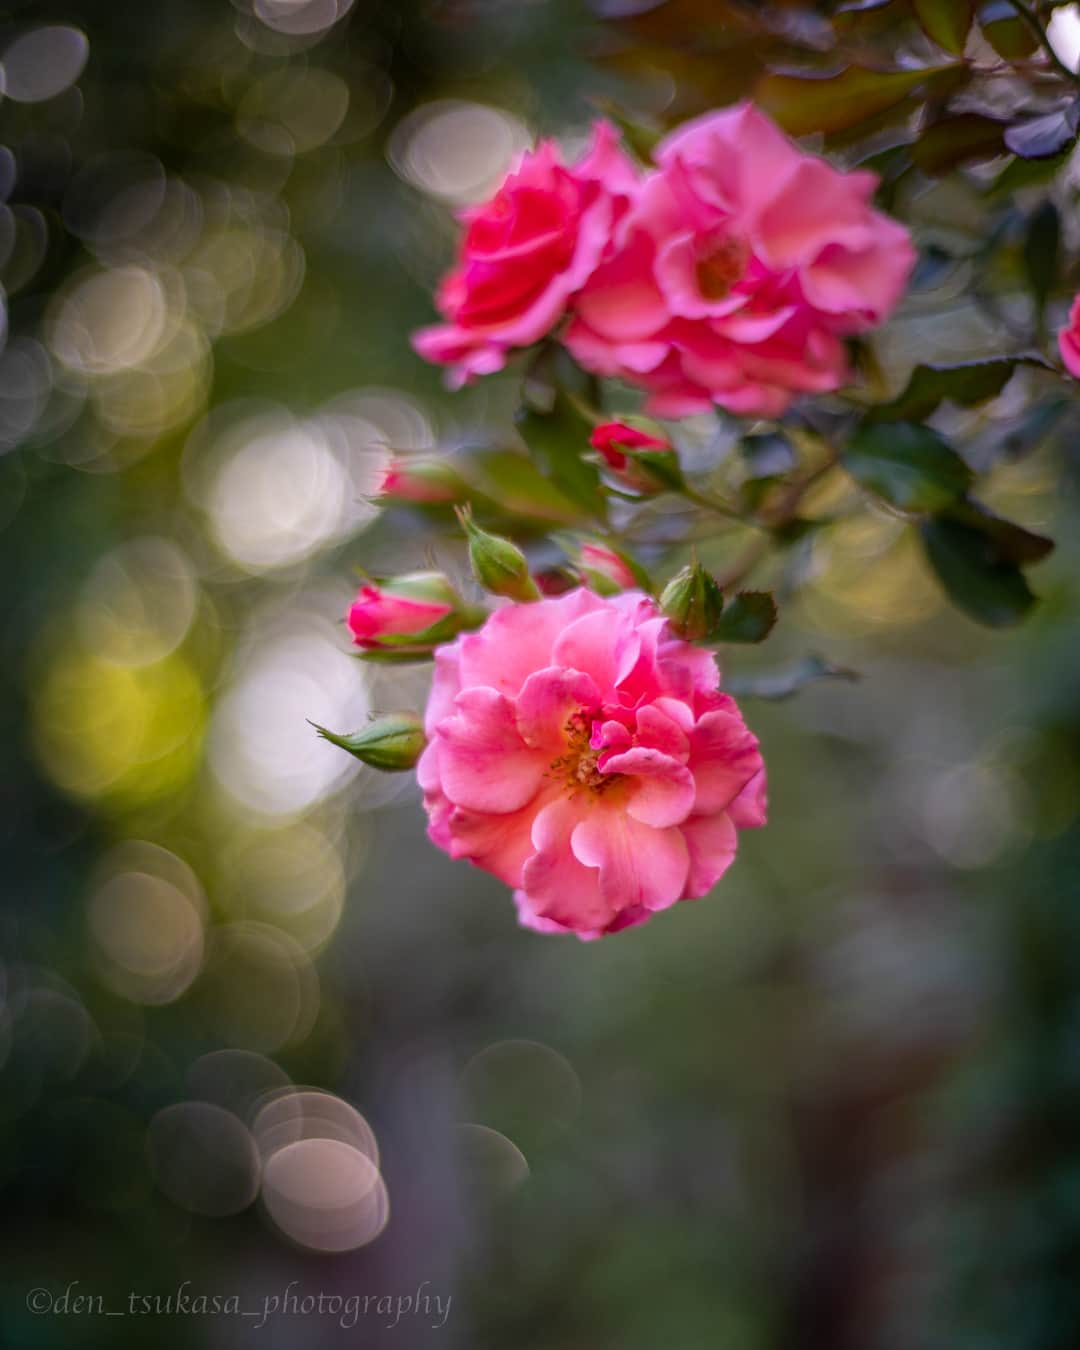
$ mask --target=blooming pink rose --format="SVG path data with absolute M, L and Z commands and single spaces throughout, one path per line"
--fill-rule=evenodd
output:
M 765 773 L 757 743 L 730 697 L 718 691 L 718 670 L 711 654 L 672 637 L 654 601 L 637 591 L 607 599 L 580 588 L 555 598 L 501 608 L 479 630 L 440 648 L 424 725 L 430 741 L 417 766 L 433 841 L 455 858 L 467 858 L 514 886 L 520 921 L 530 928 L 594 938 L 643 921 L 678 901 L 703 896 L 727 869 L 735 855 L 738 829 L 765 823 Z
M 575 317 L 564 340 L 579 362 L 594 373 L 622 378 L 649 390 L 648 411 L 677 417 L 705 411 L 715 402 L 735 413 L 773 416 L 782 413 L 797 393 L 835 390 L 849 375 L 842 338 L 879 324 L 899 302 L 916 257 L 908 231 L 870 206 L 878 178 L 865 171 L 844 173 L 799 149 L 753 105 L 743 104 L 692 121 L 663 140 L 655 151 L 659 169 L 646 177 L 621 231 L 619 247 L 598 267 L 573 304 Z
M 585 283 L 613 241 L 616 225 L 638 183 L 634 167 L 618 146 L 618 136 L 607 123 L 597 123 L 590 149 L 573 166 L 564 166 L 554 142 L 546 141 L 523 155 L 491 201 L 466 209 L 461 216 L 467 226 L 456 266 L 444 277 L 436 301 L 447 323 L 416 332 L 412 345 L 426 360 L 451 366 L 450 381 L 456 388 L 473 377 L 502 369 L 509 348 L 531 345 L 550 331 L 564 315 L 569 297 Z
M 1078 295 L 1071 306 L 1068 326 L 1060 331 L 1058 337 L 1060 352 L 1067 370 L 1074 377 L 1080 379 L 1080 295 Z

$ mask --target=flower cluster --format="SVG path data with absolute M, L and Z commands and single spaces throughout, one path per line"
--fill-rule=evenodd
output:
M 744 104 L 691 121 L 661 141 L 654 153 L 655 167 L 641 174 L 621 150 L 611 128 L 599 123 L 586 155 L 567 167 L 550 141 L 524 156 L 491 201 L 468 210 L 458 263 L 443 282 L 437 302 L 447 323 L 417 333 L 414 345 L 426 359 L 450 366 L 453 384 L 502 368 L 512 348 L 527 346 L 556 331 L 580 365 L 597 375 L 620 378 L 648 391 L 647 412 L 676 418 L 708 410 L 714 403 L 740 414 L 779 416 L 798 394 L 836 390 L 849 375 L 844 339 L 879 324 L 899 302 L 916 257 L 908 231 L 870 205 L 877 178 L 866 171 L 845 173 L 797 148 L 760 110 Z
M 765 823 L 765 777 L 761 755 L 732 698 L 718 691 L 719 674 L 712 654 L 674 637 L 654 601 L 635 590 L 608 599 L 577 588 L 566 595 L 494 611 L 481 630 L 439 648 L 425 726 L 429 742 L 417 766 L 433 841 L 455 858 L 467 858 L 512 885 L 522 924 L 546 932 L 572 932 L 587 940 L 643 922 L 658 910 L 707 893 L 736 856 L 737 829 Z

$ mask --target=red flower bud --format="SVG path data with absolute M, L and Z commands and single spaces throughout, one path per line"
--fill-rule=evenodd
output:
M 672 486 L 679 476 L 678 457 L 669 440 L 622 421 L 614 421 L 597 425 L 590 438 L 590 445 L 599 452 L 607 468 L 628 487 L 642 495 L 654 494 Z

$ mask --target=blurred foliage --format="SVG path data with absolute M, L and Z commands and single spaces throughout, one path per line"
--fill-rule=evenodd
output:
M 1077 95 L 1012 4 L 418 0 L 159 0 L 144 7 L 41 0 L 6 7 L 0 42 L 0 271 L 8 323 L 0 363 L 0 564 L 8 591 L 0 632 L 4 903 L 0 918 L 0 1166 L 5 1222 L 0 1343 L 10 1347 L 239 1344 L 249 1327 L 230 1317 L 34 1315 L 27 1291 L 79 1286 L 123 1309 L 130 1293 L 221 1292 L 255 1309 L 297 1279 L 308 1292 L 454 1294 L 446 1325 L 283 1315 L 260 1331 L 271 1343 L 577 1347 L 1067 1350 L 1077 1339 L 1080 982 L 1074 881 L 1080 856 L 1077 413 L 1050 342 L 1080 281 L 1074 166 Z M 354 662 L 341 629 L 353 562 L 383 573 L 439 566 L 475 598 L 451 505 L 372 507 L 390 455 L 448 458 L 486 528 L 516 531 L 537 571 L 566 565 L 550 527 L 593 538 L 598 479 L 564 370 L 559 398 L 531 371 L 529 413 L 515 426 L 522 369 L 450 397 L 407 347 L 453 244 L 452 209 L 484 193 L 537 131 L 579 139 L 597 106 L 616 107 L 641 145 L 686 117 L 747 95 L 837 159 L 881 174 L 880 200 L 916 231 L 921 263 L 903 312 L 858 354 L 862 384 L 779 427 L 698 418 L 673 430 L 691 489 L 755 512 L 768 529 L 718 528 L 675 491 L 639 503 L 602 499 L 631 557 L 668 576 L 690 560 L 773 590 L 783 618 L 763 648 L 723 647 L 722 664 L 769 756 L 773 817 L 713 898 L 598 945 L 547 940 L 517 930 L 501 886 L 430 849 L 406 774 L 383 779 L 317 739 L 305 718 L 336 728 L 424 701 L 424 671 Z M 1032 565 L 1043 602 L 1017 631 L 986 632 L 945 602 L 993 623 L 1028 613 Z M 764 602 L 747 597 L 729 621 L 763 628 Z

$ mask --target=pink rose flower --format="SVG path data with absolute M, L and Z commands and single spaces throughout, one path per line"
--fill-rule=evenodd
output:
M 1071 306 L 1068 326 L 1060 331 L 1058 337 L 1060 352 L 1067 370 L 1074 377 L 1080 379 L 1080 295 L 1078 295 Z
M 613 241 L 617 223 L 637 185 L 636 170 L 618 146 L 618 136 L 607 123 L 597 123 L 589 151 L 571 167 L 564 166 L 554 142 L 546 141 L 523 155 L 491 201 L 466 209 L 461 216 L 467 227 L 456 266 L 443 279 L 436 302 L 447 323 L 417 331 L 412 344 L 425 360 L 451 366 L 450 381 L 455 388 L 474 377 L 502 369 L 509 348 L 528 346 L 547 334 L 563 318 L 570 296 L 585 283 Z
M 440 648 L 424 725 L 430 741 L 417 766 L 433 841 L 455 858 L 467 858 L 513 886 L 521 923 L 535 929 L 593 938 L 645 921 L 655 912 L 709 891 L 735 857 L 738 829 L 765 824 L 765 772 L 758 745 L 731 698 L 718 690 L 719 675 L 712 654 L 672 637 L 653 600 L 636 591 L 605 599 L 583 588 L 555 598 L 501 608 L 477 631 Z
M 564 341 L 580 363 L 595 374 L 621 378 L 649 390 L 648 412 L 675 418 L 705 411 L 715 402 L 736 414 L 780 415 L 797 394 L 835 390 L 849 376 L 843 338 L 880 324 L 901 298 L 916 257 L 908 231 L 870 206 L 878 178 L 864 170 L 844 174 L 818 157 L 803 153 L 752 105 L 744 104 L 694 120 L 662 140 L 655 154 L 659 169 L 647 176 L 623 225 L 618 248 L 597 268 L 573 304 L 574 318 Z

